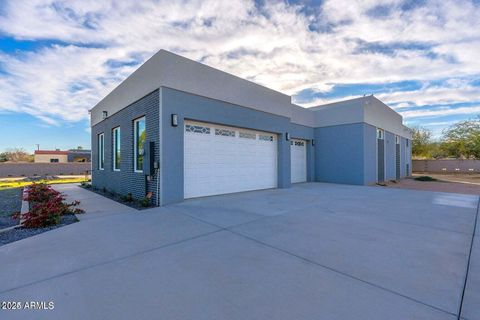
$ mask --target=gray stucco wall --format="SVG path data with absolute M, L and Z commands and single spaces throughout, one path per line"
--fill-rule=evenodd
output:
M 364 130 L 365 124 L 360 123 L 350 124 L 317 128 L 314 129 L 315 135 L 315 150 L 316 154 L 315 171 L 316 181 L 325 182 L 340 183 L 361 185 L 364 184 Z
M 313 136 L 313 129 L 307 127 L 291 124 L 289 118 L 268 113 L 184 92 L 169 88 L 164 87 L 160 88 L 161 111 L 161 138 L 163 142 L 161 150 L 161 205 L 183 201 L 184 197 L 184 120 L 193 120 L 271 132 L 278 134 L 278 188 L 290 188 L 290 142 L 286 141 L 285 134 L 291 129 L 290 136 L 310 140 Z M 171 126 L 171 114 L 178 114 L 178 127 Z M 314 159 L 308 160 L 313 163 Z M 312 152 L 310 158 L 314 157 Z
M 105 188 L 110 191 L 124 195 L 131 192 L 134 198 L 143 198 L 149 191 L 153 192 L 155 201 L 157 195 L 156 188 L 157 183 L 156 178 L 147 183 L 146 176 L 142 173 L 134 172 L 133 155 L 134 144 L 133 131 L 133 121 L 140 117 L 145 116 L 147 140 L 155 141 L 155 148 L 156 158 L 158 158 L 159 134 L 159 91 L 156 90 L 125 108 L 97 124 L 92 127 L 92 186 L 99 188 Z M 120 171 L 113 171 L 113 161 L 112 146 L 113 142 L 112 133 L 112 129 L 119 126 L 121 130 L 121 167 Z M 104 170 L 98 170 L 98 151 L 97 136 L 103 132 L 105 136 L 105 159 Z
M 391 180 L 395 180 L 396 178 L 396 170 L 395 163 L 396 157 L 395 159 L 396 154 L 395 145 L 395 136 L 392 132 L 385 131 L 385 161 L 386 165 L 385 170 L 385 177 L 386 181 Z

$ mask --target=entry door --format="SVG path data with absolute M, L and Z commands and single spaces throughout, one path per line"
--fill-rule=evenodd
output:
M 307 182 L 307 150 L 306 146 L 307 144 L 305 140 L 291 139 L 291 183 Z
M 385 178 L 385 145 L 384 134 L 384 130 L 377 128 L 377 182 L 384 182 Z
M 189 198 L 271 188 L 277 187 L 277 134 L 199 122 L 185 121 L 184 132 L 184 198 Z

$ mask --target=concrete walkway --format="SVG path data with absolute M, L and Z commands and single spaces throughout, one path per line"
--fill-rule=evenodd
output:
M 138 211 L 72 185 L 57 186 L 71 198 L 80 200 L 87 212 L 78 223 L 0 247 L 0 301 L 54 301 L 54 310 L 0 311 L 3 319 L 267 319 L 457 319 L 461 307 L 465 319 L 480 319 L 480 243 L 475 238 L 465 294 L 464 288 L 479 197 L 408 190 L 312 183 L 295 185 L 292 189 L 267 190 L 191 200 L 165 207 Z

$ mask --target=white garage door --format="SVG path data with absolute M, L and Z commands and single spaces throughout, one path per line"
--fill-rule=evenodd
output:
M 307 144 L 305 140 L 291 139 L 291 183 L 307 182 L 307 151 L 306 146 Z
M 277 187 L 277 138 L 275 134 L 197 122 L 185 121 L 184 156 L 184 197 L 189 198 L 261 189 L 273 188 Z

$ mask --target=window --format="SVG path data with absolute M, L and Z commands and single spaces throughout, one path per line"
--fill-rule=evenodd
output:
M 120 171 L 121 157 L 121 147 L 120 143 L 121 139 L 120 133 L 120 127 L 118 127 L 113 129 L 113 135 L 112 133 L 113 139 L 113 149 L 112 147 L 113 153 L 113 170 L 116 171 Z
M 384 139 L 384 130 L 379 128 L 377 128 L 377 139 Z
M 273 136 L 269 135 L 259 135 L 259 140 L 268 141 L 273 141 Z
M 240 138 L 251 139 L 255 140 L 256 138 L 256 134 L 247 132 L 241 132 L 240 130 L 239 135 Z
M 98 135 L 98 169 L 100 170 L 104 170 L 104 162 L 105 158 L 104 153 L 104 133 L 102 133 Z
M 145 116 L 134 121 L 134 172 L 142 172 L 143 166 L 144 146 L 146 139 Z
M 59 161 L 59 159 L 57 158 L 52 158 L 51 160 L 50 158 L 50 163 L 58 163 Z
M 186 132 L 199 133 L 206 134 L 210 134 L 210 128 L 208 127 L 203 126 L 186 124 L 185 126 L 185 130 Z
M 216 135 L 226 136 L 235 137 L 235 131 L 226 129 L 215 129 L 215 135 Z

